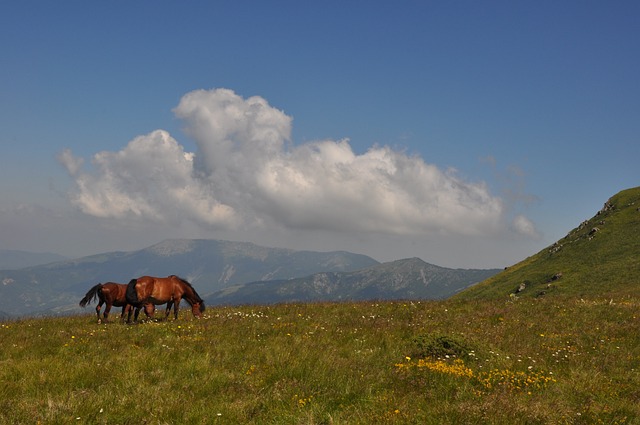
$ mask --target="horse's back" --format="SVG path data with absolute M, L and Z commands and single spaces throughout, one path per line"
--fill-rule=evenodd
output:
M 153 287 L 151 288 L 150 295 L 153 299 L 156 304 L 160 304 L 171 301 L 175 298 L 176 294 L 176 285 L 171 277 L 157 277 L 153 279 Z
M 145 303 L 150 302 L 156 304 L 162 304 L 173 299 L 173 294 L 170 288 L 167 284 L 168 278 L 161 278 L 150 276 L 141 276 L 140 278 L 134 279 L 130 282 L 127 290 L 128 292 L 128 298 L 134 298 L 133 294 L 135 293 L 135 299 L 140 303 Z
M 102 285 L 102 293 L 104 298 L 115 306 L 118 307 L 127 305 L 126 294 L 127 285 L 113 282 L 108 282 Z

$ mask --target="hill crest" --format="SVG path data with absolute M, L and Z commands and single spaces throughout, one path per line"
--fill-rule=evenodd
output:
M 640 186 L 622 191 L 611 197 L 593 217 L 581 223 L 564 237 L 536 254 L 510 267 L 481 283 L 458 294 L 456 299 L 501 299 L 519 297 L 537 297 L 554 294 L 573 296 L 600 295 L 627 295 L 637 292 L 640 281 L 640 260 L 638 254 L 640 250 Z

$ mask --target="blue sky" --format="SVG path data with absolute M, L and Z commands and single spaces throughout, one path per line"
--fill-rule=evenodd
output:
M 583 220 L 591 217 L 613 193 L 639 185 L 640 76 L 640 4 L 632 1 L 608 2 L 465 2 L 319 2 L 150 2 L 23 1 L 0 4 L 0 249 L 54 252 L 72 256 L 142 248 L 167 238 L 219 238 L 300 249 L 327 250 L 341 249 L 368 254 L 381 261 L 415 256 L 439 265 L 454 267 L 503 267 L 518 261 L 561 238 Z

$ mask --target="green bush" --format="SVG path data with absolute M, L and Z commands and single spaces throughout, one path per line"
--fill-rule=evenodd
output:
M 476 348 L 462 337 L 454 335 L 435 334 L 419 335 L 414 340 L 417 350 L 414 354 L 415 357 L 425 358 L 430 357 L 435 359 L 456 358 L 469 359 L 475 357 Z

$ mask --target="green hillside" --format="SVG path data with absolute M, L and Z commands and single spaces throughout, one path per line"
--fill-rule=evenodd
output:
M 481 299 L 501 299 L 565 295 L 576 297 L 590 296 L 618 297 L 628 295 L 637 295 L 640 286 L 640 186 L 620 192 L 608 200 L 600 211 L 593 217 L 572 230 L 562 239 L 532 256 L 456 296 L 458 300 Z

